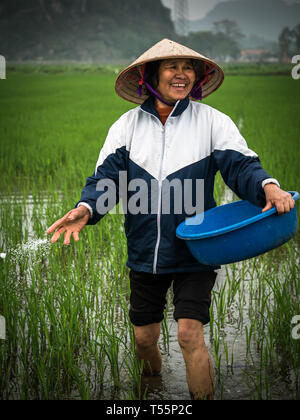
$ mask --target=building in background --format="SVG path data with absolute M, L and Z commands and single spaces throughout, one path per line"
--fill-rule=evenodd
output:
M 262 49 L 244 49 L 242 50 L 241 51 L 241 56 L 239 60 L 241 62 L 278 62 L 280 58 L 272 56 L 268 50 Z

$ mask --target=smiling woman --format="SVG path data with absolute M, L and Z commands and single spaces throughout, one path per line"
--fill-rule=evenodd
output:
M 192 61 L 189 59 L 178 59 L 163 60 L 160 64 L 158 71 L 158 75 L 159 83 L 157 89 L 158 92 L 165 101 L 175 104 L 176 101 L 183 99 L 189 95 L 193 87 L 196 80 L 196 73 Z M 165 104 L 157 98 L 156 99 L 159 105 L 163 107 Z
M 106 190 L 98 187 L 108 180 L 121 190 L 120 174 L 124 172 L 127 177 L 126 186 L 132 182 L 135 186 L 141 178 L 145 187 L 145 198 L 149 200 L 148 187 L 155 186 L 154 214 L 145 214 L 144 210 L 125 213 L 125 229 L 128 253 L 127 265 L 130 269 L 129 319 L 133 326 L 137 360 L 143 373 L 155 375 L 161 371 L 162 359 L 158 344 L 165 307 L 167 290 L 173 285 L 174 318 L 178 324 L 178 339 L 186 366 L 186 376 L 191 399 L 212 399 L 214 392 L 214 375 L 210 358 L 204 340 L 203 326 L 210 321 L 211 294 L 219 266 L 198 263 L 184 243 L 176 237 L 176 228 L 188 215 L 186 210 L 173 205 L 174 201 L 170 193 L 166 198 L 168 209 L 164 212 L 165 183 L 172 183 L 172 194 L 178 194 L 184 185 L 183 197 L 195 204 L 197 181 L 202 180 L 205 187 L 202 202 L 205 210 L 215 207 L 213 192 L 215 176 L 218 170 L 233 192 L 257 206 L 265 206 L 264 211 L 276 204 L 278 212 L 287 211 L 294 205 L 291 195 L 281 190 L 277 181 L 263 169 L 256 153 L 247 147 L 247 143 L 229 116 L 210 106 L 194 101 L 212 94 L 221 84 L 224 77 L 223 70 L 212 60 L 174 41 L 164 39 L 152 47 L 118 75 L 115 85 L 116 93 L 125 99 L 142 105 L 123 114 L 110 128 L 98 159 L 94 173 L 88 177 L 79 201 L 74 208 L 51 226 L 47 232 L 54 233 L 52 243 L 64 234 L 65 244 L 69 244 L 72 234 L 75 241 L 79 241 L 79 233 L 86 224 L 94 225 L 104 217 L 96 206 Z M 157 85 L 151 85 L 148 70 L 149 62 L 156 62 Z M 161 119 L 160 109 L 169 100 L 169 115 Z M 131 195 L 121 194 L 130 211 Z M 194 62 L 199 63 L 202 73 L 197 72 Z M 120 276 L 116 271 L 115 278 Z

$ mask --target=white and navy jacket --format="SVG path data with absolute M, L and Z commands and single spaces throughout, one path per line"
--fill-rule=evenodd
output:
M 138 214 L 125 213 L 125 230 L 127 238 L 128 256 L 127 266 L 137 271 L 156 273 L 181 272 L 195 272 L 215 269 L 220 267 L 202 265 L 196 261 L 189 251 L 184 241 L 176 237 L 176 228 L 187 216 L 184 211 L 177 215 L 171 203 L 169 215 L 161 212 L 161 202 L 162 186 L 164 181 L 192 179 L 195 184 L 197 178 L 204 180 L 204 210 L 217 206 L 213 194 L 215 175 L 219 169 L 225 182 L 237 196 L 260 206 L 265 206 L 265 197 L 261 182 L 271 178 L 260 164 L 257 154 L 248 148 L 245 140 L 232 120 L 225 114 L 205 104 L 191 101 L 187 98 L 177 102 L 164 126 L 161 122 L 151 97 L 141 105 L 123 114 L 111 127 L 101 150 L 94 175 L 88 178 L 81 194 L 81 199 L 77 204 L 87 205 L 92 215 L 87 224 L 96 224 L 104 215 L 97 212 L 97 201 L 103 192 L 96 186 L 101 179 L 111 179 L 118 188 L 119 172 L 126 171 L 128 184 L 135 179 L 143 179 L 149 188 L 148 195 L 152 185 L 157 185 L 157 214 L 142 211 Z M 127 200 L 135 193 L 129 190 Z M 192 195 L 196 192 L 193 184 Z

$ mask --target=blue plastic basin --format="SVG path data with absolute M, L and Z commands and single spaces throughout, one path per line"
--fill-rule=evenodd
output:
M 176 232 L 177 237 L 186 241 L 187 246 L 192 254 L 200 263 L 210 265 L 221 265 L 236 262 L 257 256 L 280 246 L 289 240 L 296 233 L 298 221 L 296 205 L 289 213 L 278 215 L 276 206 L 262 214 L 262 209 L 245 200 L 235 202 L 216 207 L 208 210 L 185 221 L 178 226 Z M 295 201 L 299 198 L 299 193 L 294 191 L 289 191 Z

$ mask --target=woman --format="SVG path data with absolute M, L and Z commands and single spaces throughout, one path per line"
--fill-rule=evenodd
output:
M 158 344 L 167 291 L 173 280 L 174 302 L 174 317 L 178 324 L 178 340 L 185 360 L 188 385 L 192 399 L 213 399 L 213 369 L 203 336 L 203 325 L 209 322 L 209 310 L 212 290 L 219 267 L 202 265 L 192 257 L 183 241 L 175 237 L 176 227 L 188 216 L 195 212 L 195 205 L 189 213 L 185 202 L 199 201 L 197 181 L 202 180 L 201 201 L 204 210 L 216 206 L 213 196 L 214 176 L 219 169 L 228 186 L 240 197 L 263 207 L 263 212 L 275 205 L 279 214 L 290 211 L 294 206 L 294 201 L 289 193 L 282 191 L 277 181 L 269 176 L 261 166 L 257 155 L 249 148 L 233 122 L 228 116 L 207 105 L 194 101 L 209 95 L 222 84 L 224 77 L 222 69 L 212 60 L 170 40 L 164 39 L 148 50 L 131 65 L 120 73 L 116 81 L 116 91 L 122 98 L 141 105 L 121 116 L 111 127 L 99 157 L 94 175 L 88 178 L 79 203 L 62 218 L 54 223 L 48 230 L 54 243 L 64 232 L 64 244 L 68 245 L 72 234 L 75 241 L 79 241 L 79 233 L 85 225 L 97 223 L 112 206 L 104 206 L 111 199 L 103 185 L 108 179 L 115 187 L 112 192 L 120 191 L 126 208 L 125 217 L 125 228 L 127 239 L 131 290 L 129 315 L 134 327 L 137 357 L 145 362 L 145 373 L 159 374 L 161 370 L 161 357 Z

